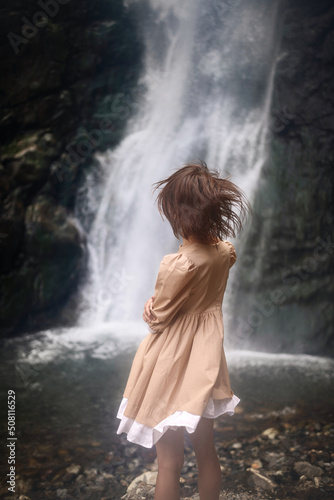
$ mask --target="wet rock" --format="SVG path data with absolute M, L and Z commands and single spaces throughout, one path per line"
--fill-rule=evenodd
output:
M 129 447 L 127 447 L 124 451 L 124 455 L 127 457 L 131 457 L 135 455 L 136 455 L 137 451 L 137 448 L 133 446 Z
M 282 470 L 278 470 L 278 471 L 271 472 L 270 476 L 275 480 L 275 482 L 279 484 L 282 483 L 284 476 L 284 472 Z
M 262 432 L 262 435 L 265 437 L 267 437 L 272 440 L 276 438 L 279 433 L 279 431 L 277 429 L 273 428 L 268 428 Z
M 62 498 L 66 498 L 68 489 L 57 489 L 56 492 L 57 497 Z
M 233 444 L 232 447 L 234 449 L 240 449 L 242 448 L 242 444 L 239 442 L 237 442 Z
M 67 484 L 74 480 L 75 480 L 79 473 L 81 467 L 78 465 L 74 465 L 74 464 L 66 468 L 66 472 L 63 476 L 62 479 L 63 483 Z
M 249 479 L 249 484 L 251 484 L 258 488 L 265 490 L 273 491 L 276 486 L 276 484 L 271 480 L 262 474 L 259 473 L 259 472 L 252 468 L 248 468 L 247 471 L 251 472 Z
M 146 483 L 140 482 L 142 483 L 138 483 L 137 488 L 133 489 L 123 496 L 120 498 L 123 500 L 143 500 L 141 499 L 153 500 L 154 498 L 155 487 Z
M 307 478 L 312 478 L 317 477 L 323 475 L 324 471 L 319 467 L 310 464 L 310 463 L 302 461 L 298 461 L 300 462 L 296 462 L 294 466 L 294 470 L 296 471 L 299 476 L 304 476 Z
M 98 472 L 97 469 L 93 468 L 89 468 L 84 470 L 84 473 L 88 480 L 94 479 L 94 481 L 96 477 Z
M 80 465 L 78 465 L 72 464 L 72 465 L 66 468 L 66 470 L 68 473 L 76 475 L 79 474 L 80 469 L 81 469 Z
M 133 480 L 129 486 L 127 490 L 129 492 L 137 488 L 138 484 L 143 482 L 144 483 L 151 485 L 155 485 L 156 484 L 157 476 L 157 472 L 145 472 Z
M 77 222 L 69 216 L 68 212 L 62 205 L 56 205 L 52 199 L 44 195 L 39 195 L 25 212 L 25 234 L 23 240 L 23 246 L 26 259 L 18 270 L 7 275 L 0 275 L 0 282 L 2 313 L 2 326 L 9 328 L 19 324 L 25 314 L 34 314 L 56 305 L 66 298 L 69 292 L 75 287 L 85 263 L 85 237 Z
M 252 462 L 251 467 L 254 469 L 259 469 L 263 467 L 263 465 L 261 461 L 262 460 L 257 459 Z
M 265 452 L 263 455 L 264 460 L 268 462 L 268 466 L 272 468 L 275 467 L 279 467 L 287 461 L 287 459 L 285 453 L 281 452 L 275 452 L 271 451 L 269 452 Z

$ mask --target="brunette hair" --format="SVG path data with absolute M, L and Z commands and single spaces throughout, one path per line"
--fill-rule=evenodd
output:
M 155 190 L 160 189 L 157 199 L 158 209 L 162 217 L 165 216 L 171 225 L 174 234 L 177 238 L 181 236 L 187 239 L 194 237 L 202 243 L 214 243 L 229 236 L 235 236 L 242 228 L 243 222 L 247 214 L 251 212 L 250 204 L 242 191 L 227 178 L 220 178 L 217 170 L 209 170 L 204 161 L 187 164 L 165 179 L 154 184 Z

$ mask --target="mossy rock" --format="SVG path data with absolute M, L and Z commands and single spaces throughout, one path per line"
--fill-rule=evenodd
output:
M 67 256 L 76 255 L 84 242 L 84 237 L 75 220 L 69 217 L 67 211 L 63 206 L 55 204 L 52 199 L 46 196 L 40 195 L 36 199 L 28 208 L 26 212 L 25 222 L 26 226 L 25 245 L 27 255 L 36 259 L 59 258 L 59 251 L 65 252 Z
M 2 313 L 1 328 L 3 332 L 14 328 L 27 316 L 44 310 L 48 308 L 54 308 L 72 292 L 84 267 L 86 253 L 84 236 L 77 224 L 68 214 L 64 207 L 54 204 L 53 200 L 46 196 L 38 196 L 25 212 L 25 233 L 24 237 L 25 257 L 23 265 L 11 273 L 0 277 L 1 300 L 0 304 Z

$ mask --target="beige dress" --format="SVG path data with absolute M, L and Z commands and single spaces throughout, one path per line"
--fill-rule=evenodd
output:
M 126 432 L 128 440 L 146 447 L 152 447 L 169 428 L 185 427 L 188 432 L 194 432 L 201 417 L 214 418 L 223 413 L 233 414 L 235 406 L 240 401 L 231 389 L 223 345 L 224 332 L 222 310 L 222 303 L 230 268 L 236 261 L 235 249 L 231 243 L 222 241 L 213 245 L 190 243 L 180 246 L 177 253 L 165 256 L 161 263 L 155 287 L 155 298 L 152 310 L 156 319 L 149 324 L 150 332 L 142 341 L 135 356 L 117 416 L 121 419 L 117 433 Z

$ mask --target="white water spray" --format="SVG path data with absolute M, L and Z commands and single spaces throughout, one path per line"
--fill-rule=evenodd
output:
M 237 0 L 219 5 L 203 0 L 186 0 L 182 3 L 170 0 L 151 0 L 153 23 L 145 34 L 146 53 L 144 69 L 140 83 L 147 90 L 138 112 L 128 123 L 124 139 L 115 150 L 97 156 L 103 172 L 104 181 L 94 221 L 89 235 L 90 277 L 83 291 L 83 311 L 79 324 L 91 325 L 113 320 L 140 320 L 145 300 L 152 294 L 159 263 L 163 255 L 177 250 L 178 245 L 167 222 L 162 222 L 153 203 L 151 184 L 169 175 L 187 161 L 200 158 L 205 160 L 210 168 L 217 168 L 223 173 L 232 175 L 232 180 L 250 196 L 264 160 L 265 150 L 264 136 L 270 104 L 274 62 L 275 28 L 277 1 L 267 3 L 263 0 Z M 168 42 L 163 50 L 160 42 L 162 38 Z

